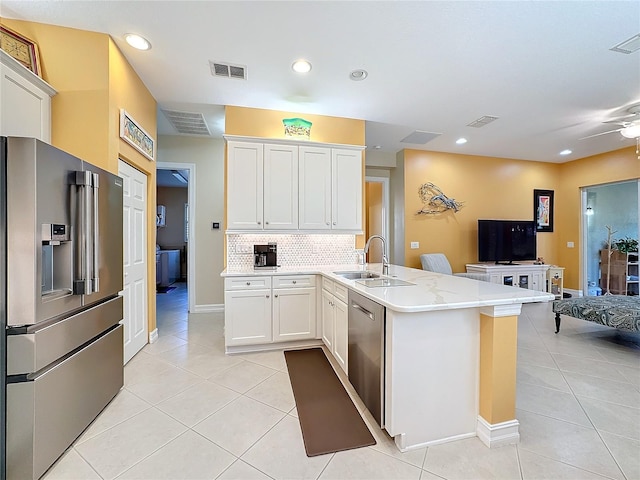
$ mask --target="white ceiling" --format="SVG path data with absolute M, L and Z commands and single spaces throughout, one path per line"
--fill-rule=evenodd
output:
M 378 144 L 383 153 L 409 148 L 542 161 L 561 162 L 634 145 L 617 132 L 580 141 L 582 137 L 618 128 L 601 122 L 625 113 L 629 106 L 640 103 L 640 51 L 626 55 L 608 49 L 640 32 L 640 1 L 308 1 L 286 2 L 262 1 L 47 1 L 1 0 L 0 16 L 109 33 L 159 103 L 158 107 L 203 113 L 214 136 L 219 136 L 224 129 L 223 104 L 353 118 L 366 120 L 366 142 L 369 149 Z M 210 74 L 209 60 L 246 65 L 248 80 L 218 78 Z M 135 51 L 124 42 L 123 33 L 136 32 L 148 38 L 154 48 L 146 52 Z M 415 129 L 443 134 L 424 145 L 403 144 L 399 141 Z M 292 72 L 291 65 L 298 58 L 307 58 L 314 66 L 306 77 Z M 500 118 L 481 129 L 466 126 L 484 114 Z M 357 83 L 348 78 L 353 69 L 366 69 L 368 79 Z M 175 133 L 159 112 L 159 133 Z M 461 147 L 453 142 L 462 135 L 470 141 Z M 575 152 L 566 158 L 557 154 L 567 147 Z

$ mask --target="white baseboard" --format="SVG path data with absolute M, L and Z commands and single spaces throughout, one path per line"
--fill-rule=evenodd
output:
M 309 340 L 304 340 L 285 342 L 255 345 L 227 346 L 225 348 L 225 353 L 230 354 L 237 354 L 267 351 L 276 350 L 291 349 L 308 348 L 322 346 L 323 344 L 321 340 L 317 339 L 311 339 Z
M 516 419 L 496 424 L 490 424 L 480 416 L 478 416 L 477 430 L 476 433 L 479 438 L 487 447 L 492 448 L 499 447 L 504 445 L 515 444 L 519 443 L 520 436 L 519 433 L 519 423 Z
M 443 444 L 469 438 L 472 438 L 476 436 L 476 433 L 472 432 L 470 433 L 461 434 L 436 440 L 419 443 L 408 446 L 405 445 L 405 434 L 395 435 L 394 440 L 396 446 L 402 453 L 426 447 Z
M 155 343 L 158 339 L 158 330 L 157 328 L 150 332 L 149 335 L 149 343 Z
M 195 306 L 191 313 L 220 313 L 224 312 L 224 304 L 205 304 L 203 305 L 195 305 Z

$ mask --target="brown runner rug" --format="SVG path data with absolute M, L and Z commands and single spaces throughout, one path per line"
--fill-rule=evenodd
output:
M 376 443 L 373 437 L 333 369 L 321 348 L 297 350 L 284 352 L 293 391 L 307 456 L 313 456 L 372 445 Z

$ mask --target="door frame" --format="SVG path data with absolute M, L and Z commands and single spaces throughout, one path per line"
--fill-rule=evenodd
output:
M 188 170 L 189 176 L 187 185 L 188 195 L 188 203 L 189 207 L 188 212 L 189 218 L 188 218 L 190 234 L 187 243 L 187 280 L 188 302 L 188 312 L 195 312 L 195 294 L 196 288 L 195 265 L 195 249 L 196 245 L 195 236 L 195 224 L 194 220 L 196 217 L 196 184 L 195 180 L 196 170 L 196 165 L 192 163 L 164 162 L 157 162 L 156 170 Z
M 365 186 L 367 182 L 382 183 L 382 231 L 382 236 L 387 240 L 387 253 L 391 256 L 393 249 L 391 244 L 390 231 L 390 179 L 387 177 L 371 175 L 365 175 Z

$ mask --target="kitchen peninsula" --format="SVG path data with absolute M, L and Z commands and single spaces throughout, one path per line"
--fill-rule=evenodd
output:
M 225 335 L 228 340 L 236 316 L 229 309 L 228 294 L 245 293 L 252 283 L 259 284 L 262 311 L 269 314 L 268 330 L 261 340 L 245 342 L 240 348 L 227 344 L 227 352 L 308 346 L 324 343 L 347 372 L 335 353 L 346 334 L 345 326 L 336 321 L 332 327 L 335 331 L 333 345 L 328 345 L 323 327 L 324 319 L 323 299 L 328 290 L 319 287 L 314 293 L 319 302 L 304 301 L 302 310 L 317 310 L 318 314 L 306 336 L 290 337 L 296 342 L 282 342 L 282 332 L 287 328 L 280 320 L 296 318 L 300 313 L 284 316 L 279 294 L 288 284 L 294 292 L 299 278 L 312 299 L 315 284 L 328 283 L 334 287 L 331 296 L 334 305 L 345 304 L 345 292 L 349 290 L 364 296 L 385 307 L 384 345 L 383 416 L 381 425 L 393 438 L 401 451 L 478 435 L 489 448 L 519 441 L 518 422 L 515 417 L 517 321 L 523 303 L 551 301 L 555 297 L 547 293 L 392 265 L 387 276 L 382 276 L 382 265 L 367 265 L 366 270 L 383 278 L 402 280 L 411 284 L 398 286 L 367 286 L 357 279 L 349 279 L 335 272 L 363 270 L 362 266 L 350 265 L 281 267 L 274 271 L 225 270 Z M 244 297 L 242 317 L 248 319 L 249 302 Z M 262 318 L 262 328 L 268 323 Z M 276 339 L 272 331 L 280 334 Z

